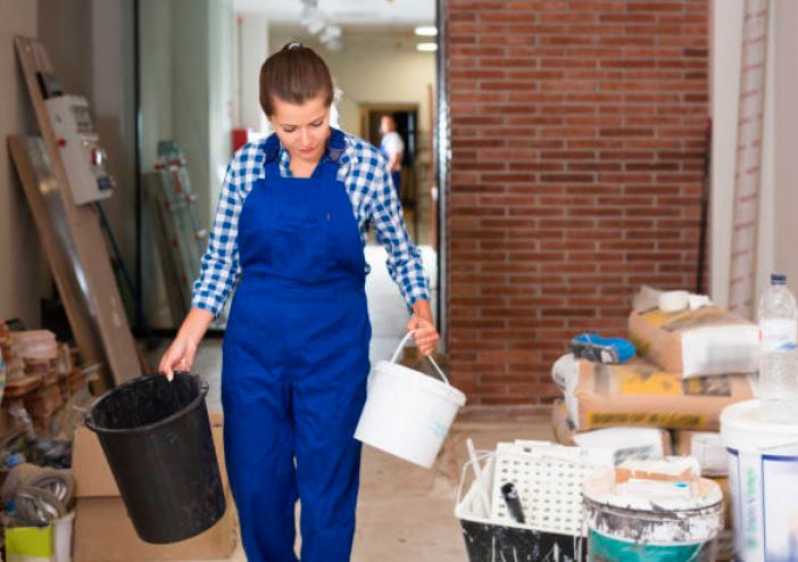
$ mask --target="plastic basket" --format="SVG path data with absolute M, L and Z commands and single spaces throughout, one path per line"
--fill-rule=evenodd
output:
M 492 505 L 491 520 L 507 525 L 514 522 L 503 499 L 501 488 L 504 484 L 511 482 L 515 485 L 524 510 L 527 526 L 542 531 L 570 536 L 584 535 L 584 517 L 582 495 L 582 483 L 597 470 L 613 466 L 610 451 L 556 445 L 548 442 L 526 441 L 517 441 L 513 443 L 498 443 L 495 459 L 495 475 L 492 488 Z
M 581 533 L 574 535 L 552 533 L 522 525 L 512 520 L 505 522 L 497 522 L 493 520 L 481 497 L 481 490 L 489 494 L 493 486 L 496 457 L 495 453 L 481 452 L 477 460 L 481 469 L 481 480 L 476 480 L 474 461 L 469 461 L 463 465 L 455 510 L 455 514 L 461 526 L 469 562 L 483 562 L 514 561 L 569 562 L 586 560 L 586 541 Z M 468 484 L 468 491 L 464 492 Z

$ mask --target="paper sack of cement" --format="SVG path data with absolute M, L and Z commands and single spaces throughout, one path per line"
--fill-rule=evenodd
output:
M 663 312 L 659 310 L 633 311 L 629 318 L 629 337 L 635 345 L 640 356 L 669 372 L 680 373 L 686 378 L 692 377 L 733 373 L 750 373 L 756 371 L 759 342 L 759 330 L 757 326 L 715 306 L 707 306 L 698 309 L 672 313 Z
M 658 459 L 672 454 L 671 437 L 669 431 L 654 428 L 632 427 L 614 427 L 578 433 L 568 418 L 567 408 L 563 402 L 559 401 L 553 405 L 552 414 L 552 423 L 555 437 L 560 444 L 570 446 L 578 446 L 583 448 L 611 450 L 615 466 L 630 458 L 641 459 Z
M 685 429 L 697 431 L 718 431 L 720 412 L 728 405 L 750 399 L 753 395 L 753 382 L 748 375 L 724 375 L 684 380 L 680 374 L 665 372 L 642 360 L 636 360 L 624 365 L 602 365 L 580 360 L 578 370 L 572 371 L 566 381 L 565 400 L 569 418 L 577 431 L 620 426 L 651 427 L 666 429 Z

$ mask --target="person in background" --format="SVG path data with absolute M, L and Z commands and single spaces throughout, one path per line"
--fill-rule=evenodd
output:
M 330 126 L 333 85 L 327 64 L 311 49 L 292 42 L 266 60 L 260 72 L 260 103 L 275 132 L 270 137 L 246 144 L 234 156 L 228 168 L 199 277 L 194 285 L 193 306 L 161 361 L 159 370 L 170 378 L 175 370 L 190 370 L 200 341 L 235 287 L 235 293 L 223 342 L 222 389 L 225 453 L 230 482 L 238 512 L 244 548 L 249 562 L 295 562 L 295 502 L 301 501 L 302 562 L 349 562 L 354 534 L 361 447 L 353 436 L 365 402 L 371 332 L 365 289 L 368 267 L 363 253 L 370 224 L 375 226 L 378 241 L 386 248 L 388 271 L 398 286 L 412 316 L 407 325 L 422 353 L 432 353 L 439 337 L 432 321 L 429 292 L 420 254 L 407 233 L 398 197 L 391 183 L 387 161 L 374 146 Z
M 388 160 L 388 167 L 391 173 L 392 180 L 397 193 L 401 197 L 401 169 L 405 146 L 403 140 L 396 130 L 396 123 L 394 118 L 390 115 L 383 115 L 381 119 L 380 132 L 382 136 L 380 150 Z

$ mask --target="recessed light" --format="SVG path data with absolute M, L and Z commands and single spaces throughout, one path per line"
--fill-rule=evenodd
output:
M 415 28 L 415 34 L 419 36 L 432 37 L 437 36 L 437 28 L 434 26 L 419 26 Z
M 417 50 L 423 52 L 433 52 L 437 51 L 437 43 L 427 42 L 429 43 L 418 43 L 416 46 Z

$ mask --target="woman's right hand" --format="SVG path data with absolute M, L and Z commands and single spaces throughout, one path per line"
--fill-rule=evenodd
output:
M 158 370 L 171 381 L 175 371 L 191 371 L 199 343 L 213 320 L 213 315 L 205 309 L 192 308 L 180 328 L 177 335 L 162 357 Z
M 170 345 L 162 357 L 159 366 L 159 372 L 167 377 L 171 382 L 175 371 L 183 371 L 190 372 L 196 355 L 197 346 L 189 337 L 178 335 Z

